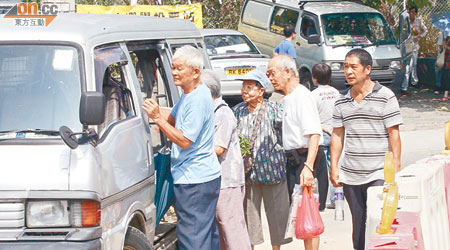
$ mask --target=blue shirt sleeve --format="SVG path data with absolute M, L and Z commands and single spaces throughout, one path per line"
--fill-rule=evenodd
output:
M 280 49 L 279 47 L 281 46 L 279 45 L 273 50 L 277 53 L 279 53 Z
M 180 103 L 182 102 L 184 94 L 183 94 L 175 105 L 172 109 L 171 111 L 171 115 L 175 118 L 176 118 L 176 116 L 179 106 Z
M 295 45 L 294 47 L 293 45 L 289 47 L 288 51 L 288 55 L 293 58 L 295 59 L 296 57 L 296 52 Z
M 193 144 L 197 139 L 203 127 L 206 114 L 205 115 L 207 105 L 205 103 L 201 103 L 202 98 L 192 98 L 197 101 L 186 103 L 186 107 L 184 109 L 182 117 L 182 121 L 179 122 L 180 126 L 178 129 L 182 131 L 183 136 L 190 140 Z

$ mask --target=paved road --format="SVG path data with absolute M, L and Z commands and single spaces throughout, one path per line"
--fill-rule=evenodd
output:
M 439 154 L 444 148 L 444 126 L 445 122 L 450 121 L 450 102 L 441 102 L 437 100 L 438 96 L 434 95 L 430 89 L 413 89 L 410 96 L 403 97 L 399 97 L 399 101 L 404 121 L 404 125 L 400 127 L 402 143 L 402 168 L 420 159 L 433 154 Z M 341 222 L 334 220 L 334 210 L 327 209 L 321 214 L 325 225 L 325 231 L 322 235 L 320 249 L 323 250 L 341 250 L 352 249 L 351 236 L 351 223 L 350 212 L 346 203 L 345 212 L 345 220 Z M 256 250 L 267 250 L 271 249 L 267 222 L 264 217 L 263 223 L 263 227 L 265 239 L 264 243 L 255 247 Z M 281 247 L 282 249 L 291 250 L 303 250 L 303 241 L 299 240 L 292 240 L 294 241 Z

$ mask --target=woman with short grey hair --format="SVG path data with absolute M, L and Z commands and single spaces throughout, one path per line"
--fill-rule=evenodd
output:
M 208 69 L 204 69 L 201 75 L 201 80 L 203 84 L 204 84 L 210 89 L 213 99 L 216 99 L 221 98 L 221 84 L 219 79 L 215 73 L 212 70 Z
M 237 122 L 233 112 L 224 101 L 221 96 L 221 88 L 220 81 L 216 74 L 210 70 L 204 70 L 201 75 L 201 81 L 210 89 L 213 100 L 215 124 L 215 132 L 214 149 L 222 169 L 222 175 L 221 186 L 216 211 L 216 221 L 219 229 L 220 245 L 220 250 L 250 250 L 251 247 L 245 220 L 243 203 L 245 195 L 245 182 L 244 169 L 237 130 Z

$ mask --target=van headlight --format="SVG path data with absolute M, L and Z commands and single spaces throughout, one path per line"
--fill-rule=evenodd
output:
M 97 201 L 80 201 L 58 200 L 52 200 L 48 201 L 31 201 L 27 202 L 26 211 L 26 219 L 27 227 L 31 228 L 50 227 L 91 227 L 100 225 L 100 220 L 101 216 L 100 205 Z
M 65 227 L 70 226 L 68 206 L 68 201 L 32 201 L 27 203 L 27 208 L 26 212 L 27 216 L 26 220 L 27 222 L 27 227 Z
M 391 69 L 396 70 L 400 70 L 402 67 L 402 63 L 400 61 L 396 60 L 392 61 L 391 60 L 390 67 Z
M 333 63 L 331 63 L 330 66 L 332 71 L 337 71 L 341 70 L 341 63 L 335 62 Z

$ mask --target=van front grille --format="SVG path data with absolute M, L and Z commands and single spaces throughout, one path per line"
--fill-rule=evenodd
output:
M 0 202 L 0 228 L 19 228 L 24 227 L 25 223 L 24 216 L 25 211 L 24 208 L 24 204 L 20 202 L 12 202 L 10 203 Z

